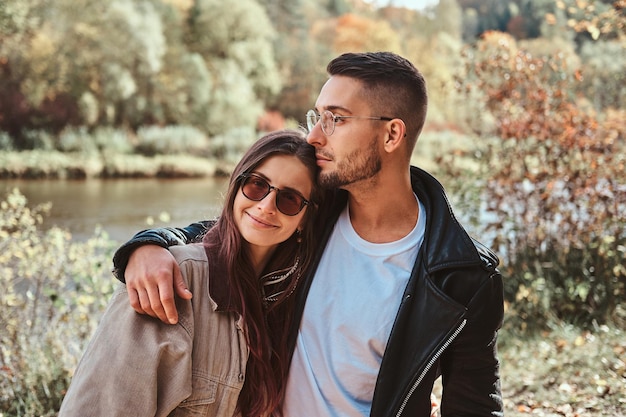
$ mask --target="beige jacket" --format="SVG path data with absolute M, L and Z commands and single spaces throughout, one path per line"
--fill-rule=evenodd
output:
M 194 296 L 192 300 L 177 300 L 179 324 L 167 325 L 154 318 L 137 314 L 129 305 L 125 286 L 116 291 L 77 368 L 60 410 L 59 417 L 120 416 L 207 416 L 232 417 L 243 385 L 248 352 L 240 316 L 228 308 L 228 291 L 221 266 L 209 252 L 208 257 L 202 244 L 172 246 L 171 250 L 180 265 L 183 276 Z M 211 278 L 211 295 L 208 289 Z

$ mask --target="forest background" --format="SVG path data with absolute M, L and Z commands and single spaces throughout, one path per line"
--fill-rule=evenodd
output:
M 359 0 L 111 0 L 1 0 L 0 5 L 0 178 L 187 177 L 227 174 L 244 149 L 265 131 L 300 125 L 326 78 L 326 62 L 344 51 L 391 50 L 408 58 L 425 74 L 430 100 L 426 127 L 414 154 L 414 163 L 430 170 L 445 184 L 455 209 L 472 233 L 498 252 L 505 281 L 506 313 L 500 344 L 507 415 L 626 415 L 626 343 L 623 330 L 626 320 L 626 180 L 625 176 L 626 88 L 626 0 L 440 0 L 437 5 L 420 10 L 389 6 L 376 7 Z M 0 202 L 0 416 L 55 416 L 75 365 L 116 283 L 110 276 L 110 256 L 116 245 L 101 231 L 86 242 L 76 242 L 66 230 L 40 228 L 49 206 L 31 207 L 17 189 Z

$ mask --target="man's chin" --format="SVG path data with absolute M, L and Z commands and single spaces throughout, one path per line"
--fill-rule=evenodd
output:
M 342 188 L 343 184 L 339 177 L 336 173 L 320 173 L 318 177 L 318 183 L 322 188 L 331 189 Z

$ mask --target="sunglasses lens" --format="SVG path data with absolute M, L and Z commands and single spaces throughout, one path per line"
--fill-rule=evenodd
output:
M 293 216 L 299 213 L 302 209 L 305 203 L 304 198 L 297 193 L 292 191 L 275 189 L 277 190 L 276 201 L 276 206 L 281 213 L 289 216 Z M 241 189 L 244 196 L 253 201 L 261 201 L 267 196 L 272 188 L 268 182 L 261 178 L 253 175 L 245 177 Z
M 242 186 L 242 191 L 245 196 L 249 199 L 255 201 L 259 201 L 263 199 L 269 192 L 270 187 L 268 183 L 262 179 L 258 177 L 251 176 L 246 178 Z
M 276 200 L 277 207 L 283 214 L 291 216 L 299 213 L 303 204 L 303 198 L 299 195 L 293 192 L 289 191 L 280 191 L 277 197 L 277 202 Z

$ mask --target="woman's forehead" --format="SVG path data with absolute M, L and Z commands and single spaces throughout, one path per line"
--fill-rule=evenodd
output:
M 313 179 L 310 171 L 299 158 L 293 155 L 272 155 L 267 158 L 253 170 L 254 172 L 262 176 L 270 182 L 274 186 L 280 188 L 292 188 L 301 191 L 310 191 L 312 187 Z

